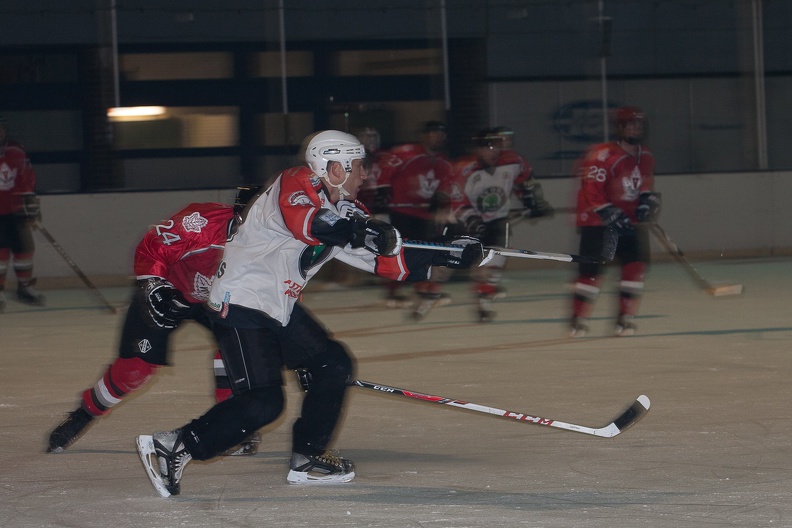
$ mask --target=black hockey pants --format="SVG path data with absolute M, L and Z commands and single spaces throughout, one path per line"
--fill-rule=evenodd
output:
M 348 381 L 353 375 L 353 361 L 343 345 L 330 337 L 322 325 L 298 303 L 292 312 L 289 324 L 285 326 L 257 311 L 231 304 L 227 318 L 213 320 L 213 331 L 220 347 L 227 374 L 235 396 L 216 405 L 205 414 L 184 427 L 187 448 L 195 459 L 206 460 L 241 442 L 246 436 L 277 419 L 284 407 L 281 370 L 284 366 L 290 369 L 305 368 L 310 370 L 312 379 L 302 405 L 301 415 L 293 425 L 293 451 L 308 455 L 320 454 L 328 447 L 341 414 Z

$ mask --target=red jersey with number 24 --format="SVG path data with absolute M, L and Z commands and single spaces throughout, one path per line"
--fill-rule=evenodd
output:
M 161 277 L 172 283 L 190 302 L 199 303 L 206 301 L 229 235 L 229 225 L 233 215 L 233 206 L 217 203 L 192 203 L 161 224 L 153 226 L 137 246 L 134 259 L 134 272 L 138 280 L 154 277 Z

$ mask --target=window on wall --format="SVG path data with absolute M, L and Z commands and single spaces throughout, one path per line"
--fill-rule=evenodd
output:
M 233 63 L 233 54 L 229 52 L 181 52 L 177 53 L 127 53 L 119 56 L 119 68 L 121 77 L 128 81 L 174 80 L 219 79 L 232 78 L 234 73 Z
M 78 81 L 78 60 L 75 54 L 43 53 L 31 53 L 2 55 L 0 62 L 0 84 L 23 83 L 69 83 Z
M 443 73 L 442 50 L 435 48 L 423 49 L 366 50 L 348 50 L 340 51 L 335 55 L 334 74 L 340 76 L 385 76 L 408 75 L 439 75 Z
M 251 56 L 249 69 L 251 77 L 281 78 L 282 74 L 281 63 L 282 57 L 280 52 L 260 52 L 255 53 Z M 287 51 L 285 55 L 286 63 L 286 75 L 289 77 L 309 77 L 314 75 L 314 54 L 310 51 Z
M 257 116 L 258 137 L 262 138 L 261 146 L 279 146 L 296 145 L 300 144 L 305 137 L 314 131 L 314 124 L 313 113 L 303 112 L 294 112 L 289 114 L 277 113 L 265 113 Z
M 150 107 L 136 114 L 133 107 L 120 115 L 109 115 L 112 127 L 114 148 L 121 150 L 229 147 L 239 145 L 238 128 L 238 107 Z
M 332 111 L 329 117 L 329 124 L 330 128 L 342 130 L 355 134 L 364 127 L 373 128 L 379 132 L 383 147 L 389 147 L 396 144 L 416 141 L 423 123 L 430 120 L 445 121 L 444 101 L 432 100 L 426 101 L 391 101 L 383 103 L 360 102 L 340 105 Z

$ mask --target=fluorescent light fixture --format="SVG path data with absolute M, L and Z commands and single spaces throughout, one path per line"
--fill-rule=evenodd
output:
M 139 106 L 135 107 L 122 107 L 108 108 L 107 115 L 110 120 L 117 121 L 124 121 L 147 120 L 164 118 L 166 113 L 166 108 L 162 106 Z

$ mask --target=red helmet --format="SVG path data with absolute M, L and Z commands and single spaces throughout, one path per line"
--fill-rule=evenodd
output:
M 638 107 L 630 106 L 626 106 L 618 109 L 616 113 L 616 124 L 622 125 L 627 122 L 638 120 L 646 120 L 646 114 Z
M 638 107 L 630 106 L 626 106 L 618 109 L 615 116 L 616 134 L 619 138 L 624 139 L 629 143 L 634 144 L 640 143 L 643 136 L 644 129 L 646 126 L 646 114 Z M 638 122 L 644 126 L 637 131 L 635 136 L 629 137 L 625 136 L 626 124 Z

